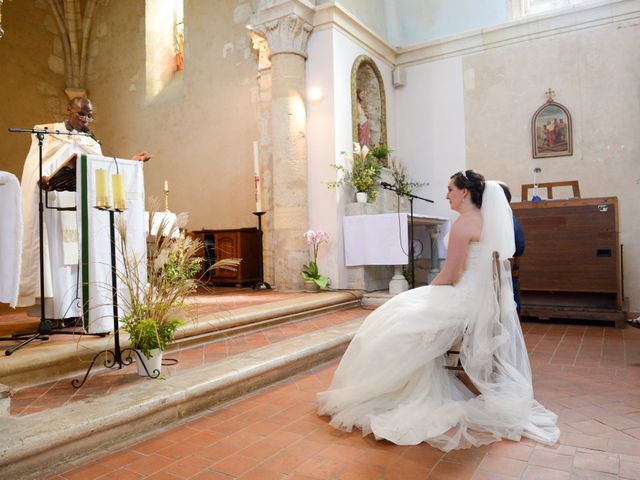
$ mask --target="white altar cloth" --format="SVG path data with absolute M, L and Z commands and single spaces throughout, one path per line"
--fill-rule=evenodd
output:
M 408 237 L 409 213 L 392 213 L 390 214 L 358 215 L 343 217 L 343 234 L 346 266 L 375 265 L 408 265 Z M 442 237 L 449 229 L 450 220 L 446 218 L 419 214 L 413 214 L 414 227 L 426 226 L 431 232 L 432 268 L 439 270 L 438 259 L 446 257 L 446 249 L 443 244 Z
M 0 237 L 0 302 L 9 304 L 14 309 L 18 298 L 23 235 L 23 221 L 21 203 L 21 192 L 19 182 L 15 175 L 8 172 L 0 171 L 0 226 L 2 233 Z
M 343 216 L 343 233 L 345 253 L 345 266 L 373 265 L 406 265 L 408 261 L 408 213 L 393 214 L 361 215 Z
M 138 278 L 146 279 L 146 238 L 145 231 L 143 162 L 83 154 L 77 168 L 77 187 L 80 197 L 78 203 L 78 225 L 81 225 L 82 293 L 85 325 L 89 333 L 113 332 L 113 311 L 109 212 L 95 209 L 95 170 L 100 168 L 107 170 L 107 177 L 111 186 L 111 175 L 118 172 L 123 174 L 126 211 L 114 213 L 115 227 L 117 270 L 121 275 L 124 270 L 120 237 L 117 226 L 119 220 L 123 219 L 126 225 L 128 254 L 130 258 L 135 258 L 139 269 Z M 128 292 L 122 283 L 118 280 L 118 312 L 120 320 L 127 312 Z

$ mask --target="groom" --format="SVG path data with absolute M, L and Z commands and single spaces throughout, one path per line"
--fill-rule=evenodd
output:
M 514 231 L 514 236 L 516 249 L 511 259 L 511 269 L 514 300 L 516 303 L 518 316 L 520 315 L 521 307 L 519 284 L 519 272 L 520 270 L 519 261 L 524 252 L 525 246 L 525 240 L 522 228 L 517 218 L 514 213 L 513 217 Z M 502 188 L 509 203 L 511 203 L 512 196 L 508 185 L 502 182 L 498 182 Z

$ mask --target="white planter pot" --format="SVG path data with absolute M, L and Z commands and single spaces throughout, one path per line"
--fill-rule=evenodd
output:
M 367 193 L 365 192 L 357 192 L 356 195 L 356 202 L 359 203 L 367 203 L 367 198 L 368 200 Z
M 136 356 L 137 361 L 138 375 L 141 376 L 147 376 L 156 377 L 160 374 L 161 370 L 162 362 L 162 350 L 158 349 L 154 349 L 150 352 L 153 357 L 147 358 L 140 350 L 135 350 L 140 354 Z
M 317 285 L 315 281 L 311 280 L 305 280 L 304 283 L 304 288 L 305 292 L 314 293 L 319 292 L 320 290 L 319 286 Z

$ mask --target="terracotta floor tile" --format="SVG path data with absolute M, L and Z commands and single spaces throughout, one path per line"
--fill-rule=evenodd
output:
M 556 470 L 570 471 L 573 463 L 573 458 L 569 455 L 563 455 L 539 449 L 535 449 L 529 460 L 529 464 L 548 468 Z
M 594 470 L 589 470 L 574 468 L 571 473 L 570 480 L 620 480 L 618 475 L 606 473 Z
M 228 475 L 233 477 L 237 477 L 251 470 L 257 466 L 259 462 L 257 459 L 237 454 L 226 457 L 208 469 Z
M 144 478 L 144 475 L 133 472 L 129 470 L 123 469 L 119 469 L 117 470 L 113 470 L 106 474 L 97 478 L 100 480 L 140 480 Z
M 530 465 L 526 468 L 521 480 L 569 480 L 571 475 L 570 472 L 566 471 L 558 470 L 550 468 L 545 468 L 544 466 Z
M 189 480 L 229 480 L 229 476 L 218 472 L 208 470 L 198 473 Z
M 126 467 L 128 470 L 145 475 L 150 475 L 164 469 L 169 465 L 174 462 L 174 460 L 157 454 L 152 454 L 140 458 L 130 463 Z
M 258 466 L 237 478 L 237 480 L 283 480 L 283 474 L 279 472 L 267 469 L 261 466 Z
M 478 468 L 486 471 L 509 476 L 520 476 L 524 471 L 527 464 L 526 462 L 505 457 L 496 456 L 489 454 L 481 461 Z
M 588 470 L 593 470 L 606 473 L 618 474 L 620 465 L 619 456 L 615 454 L 604 453 L 600 452 L 579 450 L 574 457 L 573 461 L 573 465 L 577 468 Z
M 429 480 L 466 480 L 471 479 L 476 470 L 473 466 L 443 461 L 437 464 L 431 471 L 428 477 Z
M 340 480 L 378 480 L 383 477 L 385 469 L 382 467 L 375 465 L 369 465 L 355 462 L 351 464 L 342 471 L 336 478 Z
M 507 441 L 503 441 L 492 444 L 489 451 L 491 455 L 503 456 L 519 460 L 527 461 L 530 457 L 534 449 L 534 447 L 517 442 Z
M 487 450 L 471 448 L 471 449 L 452 450 L 452 451 L 446 453 L 443 457 L 445 461 L 464 464 L 477 465 L 480 463 L 487 454 Z
M 294 455 L 285 450 L 283 450 L 261 463 L 261 466 L 267 469 L 279 472 L 285 474 L 291 472 L 304 462 L 308 460 L 309 456 L 303 456 L 298 454 Z
M 209 459 L 195 455 L 184 455 L 181 459 L 162 470 L 163 472 L 167 472 L 180 477 L 181 478 L 189 478 L 206 469 L 212 465 L 212 461 Z
M 175 475 L 166 471 L 161 471 L 159 472 L 151 475 L 145 478 L 148 480 L 183 480 L 189 477 L 187 477 Z
M 314 456 L 297 467 L 294 472 L 300 474 L 313 478 L 324 480 L 336 477 L 348 466 L 348 464 L 329 458 L 321 456 Z
M 640 479 L 640 463 L 636 463 L 621 461 L 620 467 L 619 474 L 621 478 L 630 479 Z

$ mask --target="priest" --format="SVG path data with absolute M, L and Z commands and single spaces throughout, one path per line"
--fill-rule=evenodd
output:
M 73 324 L 82 314 L 82 304 L 79 281 L 79 241 L 75 212 L 44 208 L 43 250 L 44 254 L 45 316 L 53 325 L 62 326 Z M 24 165 L 21 184 L 24 228 L 21 271 L 18 306 L 33 306 L 40 295 L 38 207 L 39 203 L 39 150 L 37 137 L 33 134 L 31 146 Z M 53 133 L 44 136 L 42 151 L 42 178 L 49 176 L 74 153 L 102 155 L 100 144 L 92 134 L 89 126 L 93 119 L 93 108 L 90 99 L 77 97 L 68 102 L 67 117 L 63 122 L 46 125 L 38 125 L 33 128 L 41 131 L 46 128 Z M 48 192 L 48 207 L 75 207 L 76 197 L 75 192 Z M 146 161 L 151 157 L 147 152 L 140 152 L 131 159 Z M 88 135 L 67 135 L 80 132 Z

